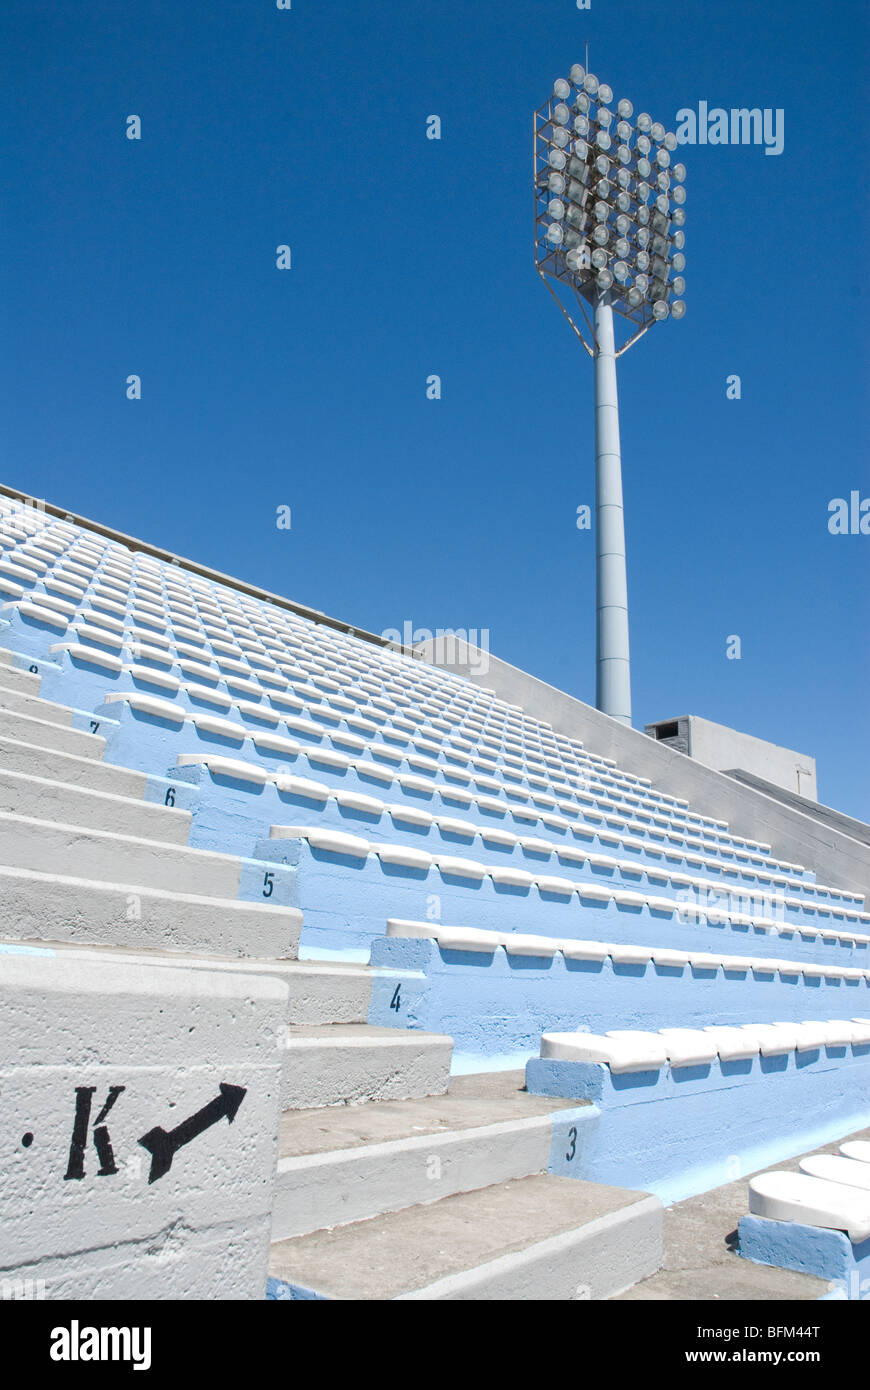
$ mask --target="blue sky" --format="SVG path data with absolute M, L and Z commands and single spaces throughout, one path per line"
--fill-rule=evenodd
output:
M 857 0 L 646 4 L 597 0 L 584 12 L 571 0 L 442 0 L 436 4 L 299 0 L 285 13 L 270 0 L 167 0 L 63 6 L 38 0 L 6 0 L 0 22 L 4 143 L 1 279 L 7 329 L 0 366 L 4 482 L 365 627 L 488 628 L 494 653 L 587 700 L 594 699 L 594 541 L 574 526 L 577 505 L 592 501 L 592 367 L 539 282 L 532 261 L 531 113 L 590 44 L 590 68 L 672 129 L 678 109 L 698 104 L 784 108 L 785 152 L 770 158 L 759 146 L 687 147 L 687 316 L 657 327 L 620 362 L 635 724 L 694 712 L 817 756 L 821 799 L 868 819 L 868 537 L 828 534 L 828 501 L 870 488 L 865 333 L 867 314 L 866 7 Z M 292 246 L 293 270 L 276 270 L 275 247 Z M 741 374 L 742 400 L 725 400 L 728 374 Z M 143 140 L 125 139 L 126 116 L 141 116 Z M 125 399 L 128 374 L 142 376 L 142 400 Z M 442 376 L 442 400 L 425 399 L 429 374 Z M 442 117 L 442 141 L 426 140 L 428 115 Z M 742 637 L 742 660 L 725 659 L 728 635 Z M 274 525 L 280 504 L 292 507 L 292 531 Z M 830 120 L 831 168 L 820 139 Z

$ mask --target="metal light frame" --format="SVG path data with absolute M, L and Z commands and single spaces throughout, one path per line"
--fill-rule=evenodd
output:
M 635 119 L 632 105 L 623 97 L 612 111 L 613 90 L 577 63 L 567 79 L 557 79 L 551 97 L 534 113 L 535 263 L 538 273 L 595 366 L 596 644 L 596 707 L 625 724 L 631 724 L 630 665 L 621 462 L 615 361 L 657 322 L 684 315 L 685 167 L 669 158 L 677 146 L 676 136 L 642 111 Z M 618 349 L 615 342 L 614 311 L 629 323 L 633 331 Z M 569 308 L 573 298 L 582 315 L 591 341 L 587 340 Z

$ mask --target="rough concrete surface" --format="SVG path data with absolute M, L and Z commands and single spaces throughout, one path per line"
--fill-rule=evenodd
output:
M 283 1114 L 278 1152 L 282 1158 L 292 1156 L 353 1148 L 418 1136 L 431 1135 L 549 1114 L 561 1108 L 576 1109 L 578 1102 L 531 1095 L 524 1090 L 524 1072 L 518 1071 L 452 1077 L 447 1094 L 406 1101 L 379 1101 L 361 1106 L 296 1111 Z
M 455 1196 L 331 1230 L 324 1230 L 273 1245 L 270 1274 L 341 1299 L 389 1300 L 509 1255 L 523 1253 L 529 1246 L 579 1231 L 582 1227 L 646 1201 L 644 1194 L 566 1179 L 538 1175 Z
M 748 1176 L 677 1204 L 664 1212 L 665 1255 L 663 1269 L 619 1296 L 623 1300 L 677 1300 L 698 1301 L 735 1299 L 753 1301 L 783 1300 L 796 1301 L 820 1299 L 829 1289 L 825 1281 L 787 1270 L 754 1264 L 733 1252 L 738 1222 L 748 1211 Z M 861 1131 L 812 1152 L 836 1153 L 845 1139 L 870 1138 L 870 1130 Z M 774 1165 L 777 1170 L 798 1171 L 801 1155 Z

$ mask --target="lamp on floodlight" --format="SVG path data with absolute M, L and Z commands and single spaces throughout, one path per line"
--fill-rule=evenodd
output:
M 672 159 L 677 137 L 643 111 L 635 117 L 631 101 L 620 99 L 613 110 L 613 90 L 579 65 L 572 67 L 569 78 L 556 80 L 551 98 L 536 111 L 534 120 L 535 258 L 537 271 L 594 362 L 595 390 L 596 630 L 596 706 L 627 725 L 631 723 L 630 671 L 625 546 L 617 390 L 615 361 L 656 322 L 684 317 L 685 167 Z M 630 336 L 616 349 L 613 310 L 630 324 Z M 589 343 L 568 309 L 565 302 L 579 305 L 591 339 Z

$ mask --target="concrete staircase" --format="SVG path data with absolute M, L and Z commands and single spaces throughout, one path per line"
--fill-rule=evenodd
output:
M 381 1101 L 329 1110 L 285 1113 L 281 1131 L 273 1225 L 271 1297 L 343 1299 L 599 1299 L 631 1286 L 642 1269 L 657 1270 L 661 1256 L 661 1205 L 644 1194 L 546 1175 L 556 1110 L 573 1108 L 574 1102 L 544 1100 L 524 1092 L 522 1072 L 453 1077 L 446 1095 L 396 1103 Z
M 452 1042 L 441 1036 L 369 1027 L 366 1022 L 370 984 L 369 971 L 296 960 L 302 915 L 295 909 L 238 900 L 240 861 L 234 857 L 188 847 L 190 811 L 144 801 L 146 775 L 101 763 L 105 739 L 72 727 L 74 711 L 38 699 L 39 677 L 8 665 L 0 655 L 0 936 L 52 944 L 57 951 L 82 946 L 93 959 L 121 951 L 125 959 L 218 969 L 224 957 L 227 969 L 276 974 L 291 984 L 291 1003 L 285 1029 L 274 1045 L 284 1050 L 285 1106 L 333 1105 L 345 1101 L 428 1095 L 446 1088 Z M 29 705 L 27 715 L 11 707 L 23 700 Z
M 147 775 L 103 762 L 105 739 L 79 726 L 88 716 L 39 698 L 39 677 L 13 666 L 11 653 L 0 651 L 0 941 L 28 942 L 82 963 L 107 961 L 277 976 L 289 986 L 287 1018 L 274 1043 L 283 1055 L 282 1120 L 273 1220 L 272 1298 L 603 1298 L 656 1271 L 661 1259 L 661 1205 L 646 1195 L 547 1175 L 555 1113 L 575 1105 L 525 1094 L 521 1073 L 449 1078 L 452 1040 L 442 1035 L 368 1025 L 373 971 L 368 967 L 297 959 L 302 915 L 295 909 L 239 898 L 245 860 L 188 846 L 191 811 L 146 799 Z
M 381 1300 L 599 1300 L 633 1284 L 643 1269 L 655 1268 L 661 1259 L 661 1207 L 653 1196 L 538 1174 L 442 1198 L 434 1204 L 414 1205 L 385 1215 L 277 1243 L 272 1254 L 272 1296 Z

